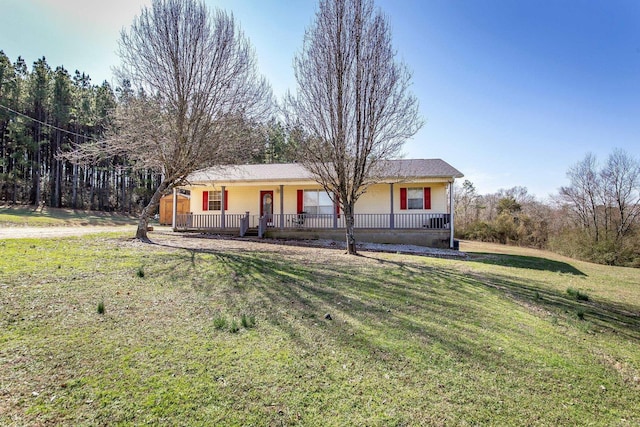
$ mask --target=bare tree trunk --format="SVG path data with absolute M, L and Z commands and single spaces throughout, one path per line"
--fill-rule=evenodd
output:
M 54 169 L 55 167 L 54 174 L 54 196 L 53 194 L 54 202 L 54 207 L 59 208 L 61 207 L 61 177 L 62 173 L 61 168 L 61 162 L 58 160 L 54 160 Z
M 121 203 L 120 210 L 123 212 L 127 211 L 126 192 L 126 174 L 124 169 L 125 168 L 121 169 L 121 185 L 120 183 L 121 191 Z
M 355 228 L 354 214 L 354 210 L 352 205 L 346 205 L 345 208 L 346 239 L 347 254 L 353 255 L 357 254 L 354 228 Z
M 143 210 L 139 220 L 138 227 L 136 233 L 136 239 L 138 239 L 146 242 L 149 241 L 147 234 L 149 218 L 151 217 L 157 208 L 160 200 L 164 192 L 168 187 L 167 183 L 164 179 L 156 189 L 151 199 L 147 205 Z
M 79 166 L 75 164 L 73 166 L 73 176 L 72 181 L 73 179 L 72 188 L 72 205 L 73 209 L 77 209 L 77 201 L 78 179 L 78 170 Z
M 40 206 L 41 198 L 40 180 L 41 162 L 41 157 L 40 148 L 38 147 L 37 157 L 37 161 L 35 167 L 35 177 L 34 181 L 35 193 L 35 199 L 34 201 L 37 209 Z
M 108 165 L 103 172 L 103 185 L 104 189 L 103 194 L 103 210 L 109 211 L 113 210 L 112 209 L 110 201 L 111 191 L 110 179 L 111 181 L 110 175 L 111 177 L 110 171 L 111 169 Z

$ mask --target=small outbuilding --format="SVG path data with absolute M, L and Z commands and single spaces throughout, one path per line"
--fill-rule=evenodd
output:
M 173 194 L 169 194 L 161 198 L 159 205 L 159 221 L 160 225 L 172 225 L 173 211 Z M 190 195 L 178 191 L 177 196 L 177 215 L 185 214 L 189 213 L 190 205 Z

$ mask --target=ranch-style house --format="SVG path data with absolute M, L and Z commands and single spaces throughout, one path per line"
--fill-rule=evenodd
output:
M 172 226 L 175 231 L 194 231 L 245 236 L 253 233 L 260 237 L 291 239 L 344 239 L 344 218 L 339 207 L 300 163 L 284 164 L 263 164 L 218 166 L 197 171 L 187 178 L 188 184 L 174 190 L 173 200 L 178 200 L 177 192 L 186 190 L 190 193 L 188 213 L 178 213 L 176 204 L 173 205 Z M 405 159 L 386 161 L 379 179 L 356 202 L 354 220 L 357 241 L 380 243 L 402 243 L 433 247 L 454 248 L 453 229 L 453 187 L 455 179 L 463 177 L 462 173 L 441 159 Z

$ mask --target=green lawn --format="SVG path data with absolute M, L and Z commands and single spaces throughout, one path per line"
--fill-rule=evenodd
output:
M 34 206 L 0 206 L 0 226 L 31 226 L 35 227 L 44 226 L 67 226 L 90 225 L 113 225 L 136 224 L 136 218 L 125 214 L 114 213 L 95 211 L 86 211 L 67 209 L 56 209 L 45 207 L 36 209 Z
M 0 241 L 0 425 L 381 425 L 568 425 L 637 426 L 640 416 L 640 270 L 594 266 L 541 252 L 494 246 L 468 246 L 474 252 L 468 261 L 369 252 L 361 257 L 349 257 L 337 250 L 266 245 L 243 251 L 242 243 L 172 237 L 154 234 L 155 245 L 141 244 L 117 233 L 74 238 L 33 240 L 21 239 Z M 101 302 L 105 313 L 97 313 Z

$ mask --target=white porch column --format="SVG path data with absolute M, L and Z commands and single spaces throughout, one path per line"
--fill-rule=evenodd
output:
M 390 182 L 390 220 L 389 224 L 391 230 L 395 228 L 394 209 L 394 184 Z
M 174 187 L 173 190 L 172 211 L 172 227 L 173 231 L 176 231 L 177 217 L 177 197 L 178 191 L 177 193 L 177 188 Z
M 280 229 L 284 229 L 284 185 L 280 184 L 279 188 L 280 190 Z
M 221 225 L 220 225 L 222 229 L 226 228 L 225 213 L 225 204 L 226 200 L 225 193 L 225 186 L 221 186 Z
M 450 222 L 450 249 L 454 249 L 454 193 L 454 181 L 452 180 L 449 185 L 450 190 L 449 199 Z

